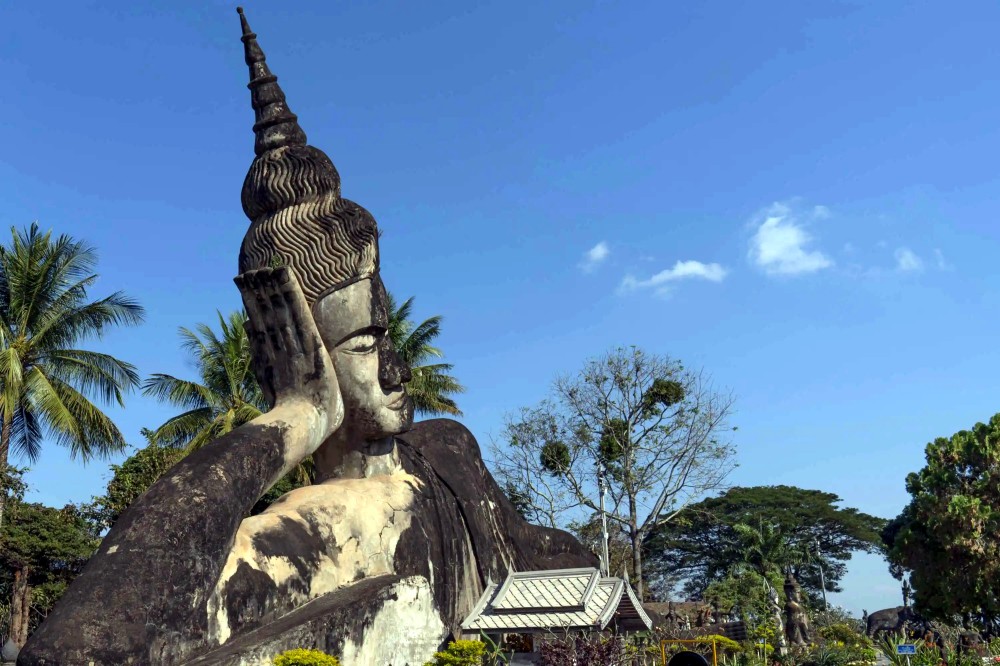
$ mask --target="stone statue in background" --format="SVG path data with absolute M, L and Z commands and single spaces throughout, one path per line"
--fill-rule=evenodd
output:
M 810 640 L 807 614 L 802 604 L 799 585 L 793 574 L 788 573 L 784 583 L 784 591 L 786 596 L 785 611 L 785 633 L 788 643 L 793 646 L 802 646 L 807 644 Z
M 378 229 L 371 213 L 340 195 L 340 176 L 326 153 L 309 145 L 240 10 L 255 120 L 255 156 L 242 190 L 242 205 L 251 222 L 240 252 L 237 282 L 247 310 L 255 373 L 273 409 L 181 460 L 120 518 L 85 569 L 20 653 L 19 666 L 68 664 L 186 666 L 270 664 L 277 653 L 299 646 L 341 655 L 345 664 L 422 664 L 456 632 L 490 578 L 501 579 L 508 571 L 596 566 L 596 558 L 567 533 L 528 524 L 517 513 L 484 466 L 477 442 L 461 424 L 443 418 L 413 424 L 413 407 L 404 390 L 410 373 L 394 352 L 387 333 L 387 296 L 379 274 Z M 310 454 L 316 465 L 318 483 L 288 493 L 259 515 L 243 519 L 260 496 Z

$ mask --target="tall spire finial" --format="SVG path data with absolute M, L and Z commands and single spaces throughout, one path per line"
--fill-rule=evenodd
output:
M 255 154 L 259 155 L 270 150 L 291 145 L 306 145 L 306 135 L 297 122 L 297 116 L 289 109 L 283 92 L 277 83 L 277 77 L 271 73 L 266 63 L 266 58 L 249 25 L 242 7 L 236 7 L 240 17 L 242 32 L 241 40 L 244 44 L 245 60 L 249 68 L 250 80 L 248 87 L 250 89 L 252 106 L 255 112 Z

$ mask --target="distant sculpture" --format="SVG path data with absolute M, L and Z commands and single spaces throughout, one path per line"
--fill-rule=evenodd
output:
M 865 620 L 865 632 L 870 637 L 874 637 L 879 634 L 886 633 L 901 635 L 905 634 L 910 627 L 922 628 L 927 625 L 926 621 L 922 618 L 909 606 L 900 606 L 892 608 L 878 610 L 868 614 Z
M 247 311 L 255 374 L 273 409 L 183 459 L 121 516 L 83 572 L 20 652 L 18 666 L 76 665 L 235 666 L 270 664 L 277 653 L 293 647 L 313 647 L 342 656 L 347 664 L 422 664 L 456 632 L 490 577 L 501 579 L 508 571 L 596 566 L 596 558 L 567 533 L 531 525 L 522 520 L 485 468 L 477 442 L 462 425 L 442 418 L 413 424 L 413 406 L 403 387 L 410 377 L 388 339 L 387 295 L 381 280 L 377 224 L 369 212 L 340 195 L 340 176 L 329 158 L 307 140 L 240 9 L 255 125 L 255 155 L 242 189 L 242 206 L 251 223 L 240 251 L 238 285 Z M 310 454 L 317 470 L 317 484 L 291 491 L 258 516 L 243 519 L 260 496 Z
M 902 581 L 901 592 L 902 590 L 903 603 L 904 607 L 908 607 L 910 605 L 910 601 L 912 589 L 909 583 L 908 579 L 904 578 Z
M 785 635 L 790 645 L 801 646 L 809 642 L 809 631 L 807 615 L 801 601 L 799 584 L 790 572 L 786 577 L 784 587 L 786 597 L 785 610 Z
M 782 619 L 782 609 L 777 589 L 765 578 L 765 583 L 769 604 L 774 622 L 774 628 L 776 632 L 778 654 L 785 654 L 787 645 Z

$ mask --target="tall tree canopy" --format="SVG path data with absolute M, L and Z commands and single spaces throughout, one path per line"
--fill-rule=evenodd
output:
M 703 375 L 686 370 L 680 362 L 633 348 L 617 348 L 601 357 L 587 362 L 578 374 L 555 380 L 553 398 L 506 419 L 503 445 L 494 446 L 493 457 L 498 477 L 534 521 L 553 526 L 566 527 L 574 520 L 589 519 L 592 512 L 599 511 L 599 476 L 608 488 L 607 517 L 616 529 L 625 531 L 631 547 L 631 572 L 641 599 L 644 585 L 642 541 L 655 527 L 670 522 L 692 499 L 719 487 L 735 465 L 728 424 L 733 398 L 713 391 Z
M 994 631 L 1000 623 L 1000 414 L 995 414 L 987 424 L 978 423 L 970 430 L 962 430 L 947 438 L 938 438 L 925 447 L 925 467 L 907 477 L 905 485 L 912 499 L 899 516 L 883 532 L 891 562 L 897 574 L 902 570 L 909 570 L 916 608 L 927 617 L 943 620 L 971 619 Z
M 840 508 L 841 499 L 832 493 L 789 486 L 733 487 L 717 497 L 708 498 L 692 505 L 674 521 L 657 527 L 649 534 L 644 545 L 659 595 L 668 595 L 675 576 L 683 577 L 685 594 L 701 595 L 710 583 L 724 579 L 737 564 L 748 563 L 748 528 L 760 531 L 768 543 L 784 540 L 791 555 L 776 558 L 781 566 L 792 565 L 802 586 L 813 593 L 820 590 L 819 563 L 823 566 L 828 592 L 840 591 L 839 583 L 846 571 L 846 563 L 855 551 L 878 552 L 881 548 L 880 533 L 887 521 L 851 508 Z M 819 542 L 819 561 L 813 546 L 814 542 Z M 765 573 L 761 567 L 754 565 L 755 570 Z
M 10 602 L 10 635 L 19 645 L 23 645 L 30 631 L 48 612 L 69 584 L 80 572 L 100 541 L 77 507 L 71 505 L 58 509 L 36 504 L 15 502 L 0 533 L 0 561 L 3 565 L 0 575 L 0 586 L 7 591 Z
M 465 388 L 450 373 L 453 367 L 451 363 L 428 363 L 430 359 L 443 358 L 443 352 L 431 343 L 440 335 L 442 316 L 438 315 L 429 318 L 417 325 L 411 320 L 414 297 L 410 298 L 397 307 L 394 297 L 389 293 L 389 337 L 401 359 L 411 370 L 411 379 L 405 387 L 413 402 L 416 412 L 423 415 L 445 415 L 462 416 L 453 396 L 464 392 Z
M 244 311 L 234 311 L 227 317 L 217 313 L 220 330 L 218 334 L 207 324 L 199 323 L 193 331 L 186 328 L 180 328 L 182 346 L 194 362 L 200 381 L 183 380 L 166 374 L 154 374 L 142 384 L 143 393 L 184 410 L 169 419 L 153 432 L 153 440 L 161 444 L 194 450 L 250 421 L 267 409 L 265 399 L 253 373 L 250 343 L 244 327 L 247 317 Z
M 93 301 L 88 293 L 99 277 L 94 271 L 98 258 L 93 248 L 64 234 L 55 238 L 34 224 L 27 230 L 12 229 L 11 245 L 0 246 L 0 470 L 5 470 L 11 450 L 32 462 L 38 457 L 45 434 L 83 461 L 125 449 L 124 435 L 93 400 L 123 406 L 123 394 L 139 384 L 138 374 L 132 365 L 107 354 L 81 349 L 77 346 L 88 339 L 99 338 L 112 327 L 141 323 L 143 308 L 120 291 Z M 0 497 L 0 523 L 3 515 L 5 497 Z

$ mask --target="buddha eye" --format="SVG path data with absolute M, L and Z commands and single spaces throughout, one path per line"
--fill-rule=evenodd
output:
M 355 336 L 348 340 L 344 347 L 344 351 L 355 354 L 366 354 L 374 351 L 376 344 L 376 337 L 370 333 L 366 333 Z

